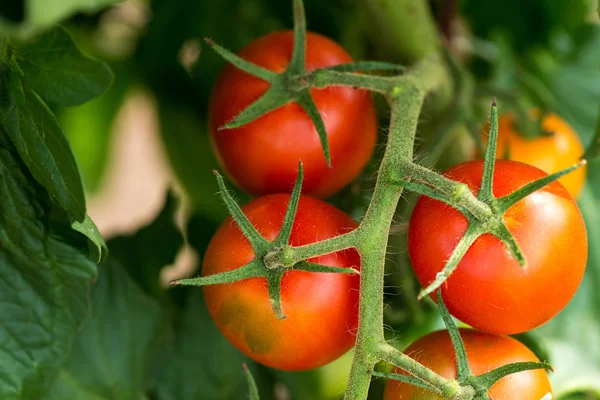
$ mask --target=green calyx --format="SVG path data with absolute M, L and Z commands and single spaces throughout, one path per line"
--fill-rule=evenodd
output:
M 468 226 L 467 230 L 457 245 L 441 272 L 437 274 L 436 279 L 419 293 L 419 298 L 426 296 L 438 289 L 454 271 L 472 244 L 483 234 L 492 234 L 504 243 L 511 254 L 518 262 L 521 267 L 526 268 L 527 261 L 515 238 L 509 230 L 504 220 L 504 215 L 511 207 L 524 198 L 539 189 L 553 182 L 572 171 L 586 164 L 585 159 L 570 167 L 530 183 L 510 194 L 496 199 L 493 193 L 493 184 L 496 150 L 498 135 L 498 113 L 495 98 L 491 108 L 491 125 L 481 185 L 478 195 L 475 197 L 466 185 L 450 180 L 427 169 L 411 163 L 402 166 L 398 175 L 393 180 L 400 186 L 445 203 L 459 210 L 468 219 Z
M 267 281 L 272 308 L 278 319 L 286 319 L 281 300 L 281 283 L 284 273 L 292 269 L 313 272 L 359 274 L 357 270 L 350 268 L 331 267 L 310 262 L 297 258 L 292 252 L 293 247 L 288 245 L 299 201 L 303 177 L 303 167 L 300 161 L 298 171 L 298 175 L 288 206 L 281 229 L 276 239 L 271 242 L 264 238 L 255 228 L 232 197 L 226 187 L 222 176 L 215 171 L 222 197 L 232 217 L 254 250 L 255 258 L 247 264 L 235 269 L 212 275 L 172 281 L 171 285 L 200 286 L 229 283 L 252 278 L 263 278 Z
M 311 88 L 330 86 L 332 79 L 341 79 L 343 85 L 364 87 L 367 81 L 355 72 L 378 71 L 390 71 L 394 72 L 403 71 L 403 67 L 391 63 L 372 61 L 343 64 L 307 72 L 305 66 L 306 38 L 306 27 L 304 7 L 301 0 L 294 0 L 294 47 L 291 60 L 286 70 L 281 73 L 276 73 L 245 60 L 208 39 L 206 41 L 216 52 L 237 68 L 249 74 L 268 82 L 270 86 L 263 95 L 220 129 L 233 129 L 252 122 L 261 116 L 290 102 L 294 102 L 301 106 L 311 119 L 317 130 L 323 150 L 324 156 L 330 168 L 332 167 L 330 150 L 324 122 L 310 93 Z
M 468 362 L 467 353 L 459 330 L 444 303 L 442 298 L 441 291 L 437 290 L 437 299 L 440 312 L 453 345 L 456 357 L 457 375 L 453 385 L 447 385 L 444 391 L 414 377 L 405 375 L 374 372 L 373 375 L 393 379 L 414 385 L 438 394 L 446 398 L 459 399 L 475 399 L 488 400 L 488 394 L 489 390 L 496 382 L 509 375 L 520 372 L 530 370 L 540 369 L 553 370 L 549 364 L 540 362 L 518 362 L 505 365 L 483 374 L 476 376 L 472 373 Z

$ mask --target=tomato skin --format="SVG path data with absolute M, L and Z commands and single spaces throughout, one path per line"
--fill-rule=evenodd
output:
M 524 344 L 510 337 L 491 334 L 470 329 L 460 329 L 467 353 L 470 368 L 475 375 L 480 375 L 507 364 L 517 362 L 540 362 L 537 358 Z M 456 358 L 449 335 L 446 330 L 433 332 L 420 338 L 409 346 L 404 353 L 446 378 L 455 379 L 457 375 Z M 489 396 L 495 400 L 540 400 L 545 394 L 553 392 L 546 372 L 542 369 L 537 369 L 509 375 L 494 384 L 489 391 Z M 388 380 L 383 400 L 419 399 L 424 400 L 443 399 L 433 392 L 393 380 Z M 393 373 L 403 373 L 397 367 Z
M 317 131 L 309 117 L 297 103 L 289 103 L 266 114 L 254 121 L 236 129 L 218 130 L 262 95 L 270 85 L 266 82 L 228 65 L 221 74 L 212 93 L 209 109 L 209 128 L 212 144 L 220 164 L 232 180 L 241 188 L 254 196 L 291 191 L 297 176 L 298 159 L 304 162 L 303 193 L 317 197 L 326 197 L 338 191 L 358 176 L 372 155 L 376 143 L 378 127 L 376 112 L 372 99 L 367 91 L 338 86 L 321 89 L 311 89 L 311 94 L 325 124 L 330 148 L 332 168 L 327 165 Z M 283 72 L 290 61 L 293 48 L 293 31 L 282 31 L 266 35 L 253 41 L 238 53 L 242 58 L 276 72 Z M 308 32 L 306 40 L 306 67 L 308 71 L 323 67 L 352 62 L 351 57 L 338 44 L 323 36 Z
M 217 327 L 230 342 L 250 358 L 270 367 L 286 370 L 307 370 L 327 364 L 345 353 L 354 345 L 358 316 L 359 275 L 325 273 L 315 273 L 293 270 L 284 274 L 281 287 L 283 309 L 287 317 L 284 321 L 277 319 L 270 304 L 266 279 L 254 278 L 227 284 L 204 286 L 204 291 L 207 307 Z M 301 195 L 290 239 L 291 244 L 297 246 L 333 237 L 355 229 L 358 225 L 341 211 L 323 201 Z M 243 236 L 236 223 L 229 218 L 221 226 L 211 240 L 204 257 L 202 275 L 206 276 L 238 268 L 254 259 L 254 252 L 247 239 Z M 269 240 L 275 239 L 281 227 L 290 195 L 285 193 L 259 197 L 241 208 L 252 223 L 263 236 Z M 309 261 L 331 266 L 359 268 L 360 258 L 356 250 L 352 249 L 317 257 Z
M 546 132 L 551 133 L 551 136 L 543 136 L 532 139 L 524 138 L 516 129 L 514 125 L 514 116 L 510 114 L 504 114 L 500 116 L 498 121 L 499 131 L 496 156 L 503 159 L 507 153 L 510 160 L 518 161 L 532 165 L 550 174 L 560 171 L 577 163 L 584 152 L 584 148 L 578 136 L 570 125 L 556 114 L 550 113 L 543 116 L 542 129 Z M 586 167 L 584 166 L 564 176 L 559 180 L 572 196 L 576 198 L 582 190 L 586 180 Z M 533 111 L 529 114 L 533 117 L 540 112 Z
M 479 237 L 468 250 L 456 269 L 441 287 L 444 301 L 451 314 L 471 326 L 484 331 L 502 334 L 514 334 L 530 330 L 545 323 L 563 309 L 577 290 L 584 273 L 587 257 L 587 233 L 582 216 L 574 200 L 559 182 L 554 182 L 528 196 L 510 208 L 504 216 L 505 223 L 516 239 L 528 263 L 526 269 L 521 268 L 501 241 L 488 233 Z M 409 254 L 415 274 L 423 287 L 431 283 L 442 269 L 467 228 L 468 221 L 457 209 L 422 195 L 417 202 L 409 223 L 408 240 Z M 493 191 L 496 197 L 507 195 L 528 183 L 547 175 L 540 170 L 529 165 L 507 160 L 497 160 L 495 169 Z M 478 160 L 460 164 L 446 171 L 445 176 L 468 185 L 475 195 L 479 190 L 483 169 L 483 161 Z

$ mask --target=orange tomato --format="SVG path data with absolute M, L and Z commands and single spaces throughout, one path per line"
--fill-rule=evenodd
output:
M 571 166 L 579 161 L 584 152 L 584 148 L 578 136 L 571 126 L 558 115 L 551 113 L 544 115 L 541 128 L 551 136 L 542 136 L 532 139 L 525 138 L 517 131 L 514 122 L 514 116 L 510 113 L 499 116 L 499 132 L 497 150 L 496 154 L 497 158 L 505 158 L 508 153 L 508 159 L 532 165 L 549 174 L 554 173 Z M 586 167 L 584 166 L 566 175 L 559 180 L 573 197 L 577 197 L 585 184 L 586 176 Z M 539 112 L 532 110 L 529 117 L 539 118 Z M 487 135 L 483 140 L 487 140 Z
M 517 362 L 540 362 L 537 358 L 524 344 L 508 336 L 500 336 L 468 329 L 460 329 L 465 346 L 470 368 L 475 375 L 480 375 L 507 364 Z M 443 330 L 431 333 L 419 339 L 408 347 L 404 353 L 446 378 L 456 378 L 457 374 L 456 357 L 451 341 L 447 331 Z M 489 391 L 489 396 L 495 400 L 540 400 L 545 394 L 553 392 L 546 372 L 541 369 L 518 372 L 507 376 L 494 384 Z M 443 398 L 433 392 L 394 380 L 388 380 L 383 400 L 419 399 L 424 400 L 435 400 Z M 403 373 L 397 367 L 393 373 Z

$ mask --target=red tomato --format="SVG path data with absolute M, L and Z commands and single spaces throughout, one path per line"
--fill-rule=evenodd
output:
M 549 174 L 554 173 L 571 166 L 579 161 L 584 152 L 584 148 L 579 138 L 571 126 L 556 114 L 545 114 L 542 123 L 542 128 L 552 135 L 530 139 L 524 138 L 515 128 L 512 114 L 505 114 L 499 117 L 499 131 L 497 153 L 497 157 L 502 158 L 508 152 L 509 159 L 529 164 L 539 168 Z M 559 180 L 571 194 L 573 197 L 577 197 L 585 184 L 586 176 L 586 167 L 584 166 L 566 175 Z M 540 114 L 536 110 L 532 110 L 531 115 Z
M 319 197 L 326 197 L 338 191 L 358 176 L 372 155 L 376 141 L 378 127 L 374 105 L 368 92 L 347 87 L 330 87 L 323 89 L 312 89 L 311 94 L 325 124 L 330 148 L 332 168 L 327 165 L 317 131 L 309 117 L 297 103 L 289 103 L 239 128 L 227 130 L 217 130 L 257 99 L 267 90 L 269 84 L 230 65 L 225 68 L 212 93 L 209 111 L 209 129 L 214 150 L 221 165 L 236 184 L 252 195 L 259 195 L 291 191 L 297 176 L 297 167 L 299 158 L 304 162 L 304 174 L 303 193 Z M 293 44 L 293 31 L 283 31 L 266 35 L 252 42 L 238 53 L 242 58 L 273 71 L 283 72 L 291 59 Z M 323 67 L 352 62 L 351 57 L 337 44 L 328 38 L 309 32 L 306 39 L 306 67 L 308 71 Z
M 303 370 L 315 368 L 331 362 L 349 350 L 354 344 L 357 325 L 359 279 L 357 275 L 326 273 L 315 273 L 293 270 L 283 276 L 281 287 L 283 309 L 287 317 L 284 321 L 277 319 L 271 307 L 266 279 L 254 278 L 229 284 L 205 286 L 204 293 L 209 311 L 218 328 L 228 340 L 242 352 L 260 363 L 275 368 L 287 370 Z M 301 196 L 290 240 L 291 245 L 298 246 L 333 237 L 354 229 L 358 226 L 343 212 L 320 200 Z M 206 276 L 238 268 L 254 259 L 253 249 L 231 218 L 223 223 L 210 242 L 204 258 L 202 275 Z M 290 194 L 276 194 L 258 198 L 244 206 L 242 210 L 261 234 L 268 240 L 274 240 L 279 232 L 283 221 Z M 314 258 L 309 261 L 330 266 L 359 268 L 360 258 L 356 250 L 347 250 Z
M 470 368 L 474 375 L 480 375 L 507 364 L 517 362 L 539 362 L 536 356 L 522 343 L 508 336 L 500 336 L 468 329 L 460 329 L 465 346 Z M 431 333 L 419 339 L 408 347 L 404 353 L 446 378 L 453 379 L 457 377 L 456 357 L 451 340 L 446 330 Z M 553 392 L 546 372 L 542 369 L 538 369 L 511 374 L 501 379 L 492 386 L 488 395 L 495 400 L 540 400 L 545 394 Z M 443 399 L 433 392 L 393 380 L 388 380 L 383 400 L 417 399 L 426 400 Z M 392 372 L 399 373 L 404 373 L 397 368 Z
M 504 221 L 516 239 L 527 261 L 527 268 L 522 268 L 510 254 L 505 245 L 493 235 L 485 234 L 475 241 L 450 277 L 442 286 L 443 299 L 451 314 L 475 328 L 494 333 L 513 334 L 530 330 L 544 324 L 564 308 L 576 291 L 583 276 L 587 258 L 587 236 L 583 219 L 575 201 L 560 183 L 554 182 L 528 196 L 510 208 L 504 215 Z M 415 273 L 423 288 L 432 282 L 443 267 L 466 230 L 468 222 L 462 213 L 444 203 L 422 196 L 418 201 L 410 219 L 408 237 L 409 255 Z M 507 160 L 496 160 L 493 190 L 495 197 L 505 196 L 527 184 L 546 175 L 543 171 L 529 165 Z M 456 166 L 446 171 L 445 176 L 468 185 L 473 193 L 477 194 L 482 180 L 483 161 L 470 161 Z

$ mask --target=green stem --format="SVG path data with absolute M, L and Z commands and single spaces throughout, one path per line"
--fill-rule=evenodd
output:
M 276 266 L 280 266 L 291 267 L 297 263 L 320 255 L 328 254 L 354 247 L 356 240 L 356 230 L 331 238 L 321 241 L 297 247 L 286 245 L 277 250 L 267 254 L 264 258 L 265 265 L 269 268 Z
M 449 398 L 458 398 L 458 394 L 463 390 L 457 382 L 453 380 L 447 380 L 421 364 L 412 358 L 399 351 L 395 348 L 388 344 L 384 344 L 380 346 L 378 355 L 380 359 L 401 367 L 400 368 L 406 372 L 438 389 L 441 394 Z
M 456 206 L 461 207 L 467 210 L 476 218 L 481 221 L 488 219 L 492 214 L 490 207 L 476 198 L 466 184 L 451 180 L 427 168 L 423 167 L 408 160 L 404 160 L 400 169 L 394 172 L 399 179 L 412 179 L 420 182 L 424 182 L 438 189 L 452 199 Z
M 404 162 L 412 159 L 414 142 L 421 108 L 428 91 L 438 88 L 445 84 L 445 70 L 442 63 L 429 60 L 419 64 L 410 74 L 400 78 L 398 84 L 391 89 L 387 97 L 391 107 L 390 133 L 379 171 L 376 187 L 368 209 L 361 225 L 358 230 L 357 247 L 361 256 L 361 285 L 359 309 L 359 321 L 355 351 L 355 355 L 345 396 L 345 400 L 361 400 L 367 397 L 371 377 L 370 372 L 381 356 L 381 345 L 385 343 L 383 328 L 383 283 L 386 252 L 389 231 L 402 190 L 399 186 L 390 184 L 390 179 Z M 415 371 L 415 376 L 424 376 L 437 375 L 418 363 L 401 358 L 398 365 Z M 437 387 L 442 383 L 447 384 L 446 379 L 439 377 L 432 384 Z
M 11 54 L 11 50 L 9 45 L 9 41 L 7 37 L 0 36 L 0 66 L 7 64 L 10 62 Z
M 423 0 L 363 0 L 372 20 L 370 26 L 377 30 L 374 34 L 377 35 L 378 41 L 387 48 L 388 53 L 396 54 L 401 60 L 411 63 L 421 60 L 429 55 L 440 53 L 441 44 L 435 24 L 430 11 L 428 2 Z

